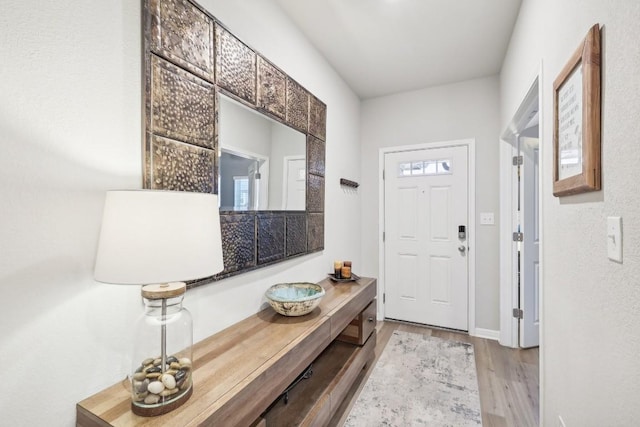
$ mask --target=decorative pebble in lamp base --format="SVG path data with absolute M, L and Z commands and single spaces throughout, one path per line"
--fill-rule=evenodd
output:
M 143 361 L 132 377 L 131 383 L 132 389 L 132 399 L 131 408 L 134 413 L 141 416 L 155 416 L 167 413 L 180 406 L 189 399 L 193 391 L 192 382 L 192 361 L 188 358 L 179 358 L 171 356 L 166 359 L 164 370 L 160 358 L 150 358 Z

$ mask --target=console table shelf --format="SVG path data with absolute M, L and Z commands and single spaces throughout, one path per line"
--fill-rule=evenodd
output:
M 372 358 L 375 345 L 375 337 L 371 338 L 363 348 L 335 340 L 313 363 L 313 374 L 309 379 L 301 381 L 298 385 L 289 392 L 289 400 L 286 404 L 282 398 L 264 416 L 267 426 L 294 426 L 323 425 L 327 424 L 342 402 L 349 388 L 348 387 Z
M 321 410 L 324 418 L 312 416 L 315 425 L 325 425 L 333 415 L 363 367 L 372 358 L 375 345 L 375 333 L 361 346 L 334 341 L 355 318 L 366 318 L 361 314 L 376 297 L 376 279 L 362 278 L 356 282 L 335 283 L 327 279 L 321 282 L 326 294 L 318 307 L 310 314 L 300 317 L 284 317 L 274 312 L 270 307 L 194 345 L 194 391 L 190 399 L 178 409 L 157 417 L 140 417 L 131 412 L 128 380 L 118 383 L 77 404 L 77 425 L 82 427 L 97 426 L 250 426 L 264 415 L 268 426 L 270 416 L 286 416 L 277 404 L 272 407 L 273 414 L 265 412 L 287 387 L 313 362 L 315 371 L 323 373 L 300 383 L 290 393 L 289 406 L 298 402 L 300 393 L 307 393 L 306 399 L 311 402 L 310 410 Z M 305 425 L 304 417 L 298 424 Z M 327 378 L 319 384 L 317 379 Z

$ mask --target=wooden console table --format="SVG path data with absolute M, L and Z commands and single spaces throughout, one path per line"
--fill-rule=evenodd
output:
M 134 415 L 130 409 L 130 392 L 128 380 L 116 384 L 77 404 L 77 426 L 262 426 L 327 425 L 335 415 L 348 392 L 354 385 L 359 373 L 374 357 L 375 342 L 376 280 L 371 278 L 360 278 L 357 282 L 335 283 L 327 279 L 319 283 L 327 293 L 317 308 L 310 314 L 300 317 L 285 317 L 268 308 L 194 345 L 194 391 L 190 399 L 176 410 L 160 416 L 147 418 Z M 312 364 L 313 373 L 310 379 L 303 380 L 290 392 L 287 405 L 280 397 L 290 384 Z

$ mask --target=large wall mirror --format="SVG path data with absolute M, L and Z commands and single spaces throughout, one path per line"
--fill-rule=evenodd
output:
M 237 38 L 211 14 L 195 2 L 187 0 L 143 0 L 144 103 L 143 188 L 205 192 L 219 194 L 225 270 L 218 275 L 188 284 L 194 286 L 321 250 L 324 246 L 324 198 L 326 105 L 275 65 Z

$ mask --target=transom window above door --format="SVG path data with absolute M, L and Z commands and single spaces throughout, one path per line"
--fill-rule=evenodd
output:
M 398 162 L 398 177 L 404 177 L 428 175 L 435 175 L 452 174 L 452 163 L 450 159 L 443 159 L 439 160 L 433 160 Z

